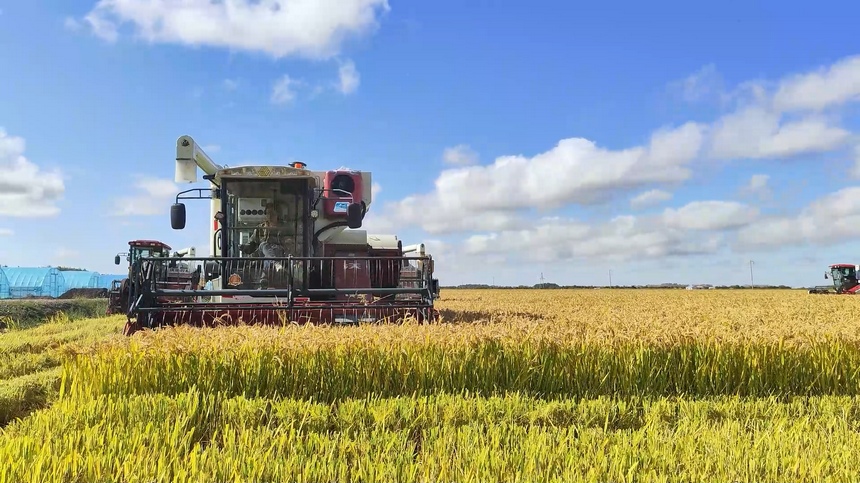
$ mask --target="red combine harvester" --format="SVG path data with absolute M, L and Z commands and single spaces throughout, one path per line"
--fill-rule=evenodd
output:
M 187 209 L 180 199 L 210 199 L 211 257 L 187 257 L 182 260 L 199 262 L 202 266 L 205 288 L 168 288 L 159 283 L 169 264 L 179 260 L 171 257 L 143 257 L 131 268 L 134 285 L 126 333 L 169 325 L 212 326 L 222 324 L 254 324 L 317 323 L 348 324 L 396 322 L 410 316 L 421 322 L 434 320 L 439 316 L 433 305 L 439 293 L 438 279 L 433 278 L 434 266 L 432 257 L 424 252 L 423 244 L 406 247 L 419 255 L 409 257 L 397 236 L 369 234 L 360 229 L 371 202 L 371 173 L 342 168 L 328 171 L 310 171 L 303 162 L 285 166 L 256 166 L 226 167 L 215 164 L 189 135 L 177 139 L 176 182 L 196 183 L 198 167 L 212 186 L 181 191 L 171 209 L 172 229 L 185 229 Z
M 116 265 L 120 265 L 123 256 L 128 263 L 128 277 L 118 280 L 113 280 L 110 288 L 107 315 L 120 314 L 127 314 L 130 304 L 131 293 L 133 293 L 131 279 L 134 265 L 143 258 L 150 257 L 158 257 L 165 258 L 170 257 L 170 246 L 160 241 L 154 240 L 133 240 L 128 242 L 129 248 L 128 253 L 120 253 L 116 255 L 114 261 Z M 195 277 L 199 280 L 200 271 L 191 271 L 187 263 L 175 263 L 170 266 L 162 283 L 170 283 L 179 287 L 190 287 Z M 196 252 L 195 247 L 190 247 L 174 253 L 174 257 L 181 257 L 187 255 L 195 256 Z
M 830 286 L 819 286 L 809 289 L 809 294 L 848 294 L 852 295 L 860 293 L 860 284 L 857 276 L 858 270 L 858 266 L 851 264 L 835 264 L 830 266 L 830 273 L 825 272 L 825 279 L 832 279 L 834 285 Z

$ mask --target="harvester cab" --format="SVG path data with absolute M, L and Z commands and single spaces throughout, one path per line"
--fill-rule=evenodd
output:
M 162 257 L 168 256 L 171 248 L 164 243 L 156 240 L 133 240 L 128 242 L 129 248 L 128 252 L 117 254 L 114 259 L 115 265 L 121 265 L 123 257 L 127 263 L 127 276 L 120 280 L 116 280 L 112 281 L 111 288 L 109 292 L 109 301 L 107 311 L 107 315 L 122 313 L 127 313 L 129 306 L 129 300 L 131 293 L 129 280 L 131 277 L 133 265 L 142 258 L 155 256 Z
M 857 276 L 858 269 L 856 265 L 848 264 L 835 264 L 830 266 L 830 273 L 825 273 L 825 279 L 831 278 L 837 293 L 849 293 L 853 294 L 860 290 L 860 285 Z
M 416 256 L 409 256 L 396 235 L 376 235 L 360 229 L 371 202 L 371 173 L 343 168 L 325 171 L 310 171 L 304 163 L 295 162 L 287 166 L 256 166 L 226 167 L 215 164 L 189 135 L 176 140 L 176 183 L 196 183 L 198 167 L 212 186 L 181 191 L 170 211 L 172 229 L 185 229 L 187 213 L 183 200 L 210 199 L 210 227 L 211 257 L 184 256 L 183 260 L 201 263 L 205 287 L 180 290 L 161 288 L 155 282 L 170 263 L 180 258 L 143 257 L 141 265 L 134 265 L 132 277 L 139 287 L 129 314 L 128 334 L 140 329 L 179 324 L 205 326 L 232 321 L 253 324 L 314 323 L 352 324 L 401 320 L 408 315 L 421 322 L 437 318 L 434 302 L 439 293 L 432 258 L 421 249 Z
M 832 286 L 821 286 L 810 289 L 808 293 L 815 294 L 826 294 L 830 293 L 843 294 L 857 294 L 860 290 L 860 283 L 858 283 L 858 272 L 860 269 L 857 265 L 849 264 L 834 264 L 829 267 L 829 272 L 825 272 L 824 279 L 832 279 Z

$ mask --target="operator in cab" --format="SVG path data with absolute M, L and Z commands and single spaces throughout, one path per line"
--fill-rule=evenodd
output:
M 281 224 L 280 220 L 282 213 L 282 208 L 277 203 L 271 202 L 266 203 L 266 220 L 261 223 L 253 232 L 248 243 L 239 247 L 244 254 L 251 255 L 258 251 L 265 257 L 284 257 L 290 255 L 301 255 L 297 253 L 292 253 L 295 249 L 295 235 L 291 233 Z

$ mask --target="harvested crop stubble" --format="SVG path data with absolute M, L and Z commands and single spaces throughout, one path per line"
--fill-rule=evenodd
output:
M 799 398 L 783 403 L 773 399 L 749 401 L 731 397 L 712 400 L 594 400 L 550 402 L 512 395 L 502 398 L 444 397 L 353 400 L 334 405 L 292 400 L 227 399 L 220 395 L 193 391 L 181 395 L 105 396 L 87 400 L 68 399 L 9 428 L 0 440 L 0 459 L 11 463 L 0 471 L 0 482 L 38 481 L 43 483 L 73 481 L 177 482 L 206 481 L 476 481 L 753 481 L 762 482 L 793 481 L 856 480 L 860 475 L 860 399 L 843 397 Z
M 460 323 L 437 325 L 366 326 L 357 328 L 289 327 L 278 329 L 244 327 L 213 330 L 178 328 L 107 343 L 65 364 L 64 383 L 67 392 L 89 394 L 181 393 L 195 387 L 207 392 L 264 397 L 291 397 L 330 401 L 373 394 L 391 396 L 445 392 L 489 395 L 513 391 L 550 397 L 713 395 L 804 395 L 860 393 L 860 332 L 852 320 L 833 315 L 857 310 L 858 300 L 848 297 L 814 297 L 787 291 L 733 292 L 643 291 L 512 291 L 508 292 L 456 291 L 446 302 L 447 307 L 462 305 Z

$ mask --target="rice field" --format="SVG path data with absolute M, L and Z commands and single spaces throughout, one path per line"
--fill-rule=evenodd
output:
M 93 319 L 74 330 L 85 331 L 40 356 L 38 327 L 0 334 L 0 348 L 21 361 L 0 366 L 0 378 L 50 360 L 53 380 L 45 408 L 21 413 L 0 432 L 0 482 L 120 481 L 124 482 L 183 481 L 387 481 L 420 482 L 465 481 L 655 481 L 857 481 L 860 476 L 860 328 L 856 318 L 860 297 L 810 296 L 805 291 L 561 290 L 445 290 L 439 305 L 447 324 L 398 326 L 171 329 L 125 338 L 117 335 L 122 318 Z

